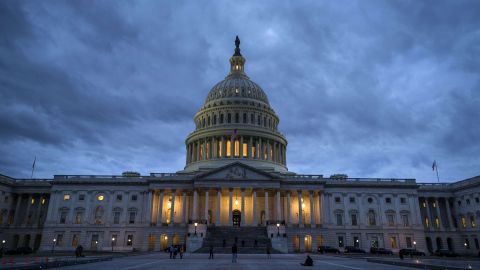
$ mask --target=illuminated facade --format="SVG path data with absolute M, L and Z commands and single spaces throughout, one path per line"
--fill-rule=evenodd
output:
M 295 252 L 314 251 L 321 245 L 340 247 L 357 246 L 367 250 L 372 246 L 383 247 L 397 251 L 401 248 L 417 248 L 425 251 L 448 247 L 459 253 L 477 253 L 479 248 L 478 237 L 478 220 L 480 216 L 480 177 L 448 184 L 419 184 L 413 179 L 373 179 L 349 178 L 344 175 L 325 177 L 321 175 L 305 175 L 289 172 L 286 165 L 287 140 L 278 130 L 279 118 L 271 107 L 264 91 L 245 74 L 245 59 L 241 54 L 237 39 L 234 55 L 230 59 L 231 69 L 226 78 L 214 86 L 194 119 L 196 128 L 186 139 L 186 167 L 177 173 L 154 173 L 144 176 L 129 171 L 117 176 L 55 175 L 53 179 L 23 180 L 0 175 L 0 210 L 1 238 L 6 240 L 6 248 L 26 246 L 44 250 L 73 250 L 80 243 L 86 250 L 162 250 L 171 244 L 185 244 L 189 251 L 201 250 L 208 243 L 216 243 L 215 234 L 230 233 L 251 247 L 251 238 L 266 239 L 268 245 L 281 252 Z

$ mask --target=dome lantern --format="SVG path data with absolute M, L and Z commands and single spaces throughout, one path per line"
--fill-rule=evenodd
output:
M 240 50 L 240 40 L 237 34 L 235 41 L 235 50 L 234 54 L 230 59 L 231 68 L 229 76 L 230 75 L 237 75 L 235 74 L 246 76 L 244 72 L 244 65 L 246 61 L 244 57 L 241 55 Z

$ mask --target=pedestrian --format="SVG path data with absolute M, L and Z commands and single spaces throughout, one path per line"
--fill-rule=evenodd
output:
M 209 259 L 214 259 L 213 249 L 213 245 L 211 245 L 210 248 L 209 252 L 210 251 Z
M 77 256 L 81 257 L 84 257 L 83 252 L 83 247 L 84 246 L 80 245 L 76 248 L 78 249 L 78 253 L 79 255 Z
M 172 245 L 168 248 L 170 259 L 173 259 L 173 248 L 174 250 L 173 245 Z
M 270 246 L 267 245 L 266 251 L 267 255 L 267 259 L 271 259 L 271 253 Z
M 312 259 L 308 254 L 307 257 L 304 263 L 301 263 L 302 266 L 313 266 L 313 261 Z
M 173 250 L 173 260 L 174 258 L 175 260 L 178 253 L 178 247 L 175 246 Z
M 183 245 L 182 245 L 179 250 L 180 258 L 181 259 L 183 259 L 183 254 L 184 252 Z
M 404 256 L 402 252 L 399 252 L 400 261 L 401 260 L 405 259 L 404 258 Z
M 232 263 L 237 263 L 237 255 L 238 249 L 236 243 L 234 243 L 232 247 Z

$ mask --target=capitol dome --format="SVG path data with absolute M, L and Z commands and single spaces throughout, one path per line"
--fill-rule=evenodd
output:
M 286 172 L 286 151 L 287 139 L 277 130 L 279 118 L 270 106 L 267 96 L 260 86 L 251 80 L 244 71 L 245 58 L 240 53 L 240 41 L 237 36 L 235 41 L 236 49 L 230 60 L 231 69 L 228 75 L 210 90 L 203 105 L 194 118 L 196 129 L 186 138 L 187 155 L 185 172 L 191 172 L 207 170 L 223 166 L 235 162 L 241 162 L 256 168 L 269 171 Z

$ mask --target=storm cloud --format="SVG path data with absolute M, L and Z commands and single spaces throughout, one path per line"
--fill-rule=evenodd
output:
M 460 180 L 480 174 L 480 2 L 473 1 L 344 1 L 340 4 L 334 1 L 217 1 L 167 2 L 163 1 L 0 1 L 0 173 L 19 178 L 29 178 L 33 160 L 37 157 L 35 178 L 49 178 L 56 174 L 117 174 L 129 170 L 146 174 L 152 172 L 173 172 L 183 169 L 185 162 L 185 137 L 194 129 L 193 116 L 202 105 L 211 87 L 227 74 L 235 36 L 240 35 L 242 53 L 246 58 L 246 73 L 263 88 L 281 120 L 279 127 L 288 139 L 287 165 L 290 171 L 303 174 L 324 174 L 344 173 L 352 177 L 414 178 L 423 182 L 437 181 L 431 168 L 433 160 L 437 160 L 441 181 Z

